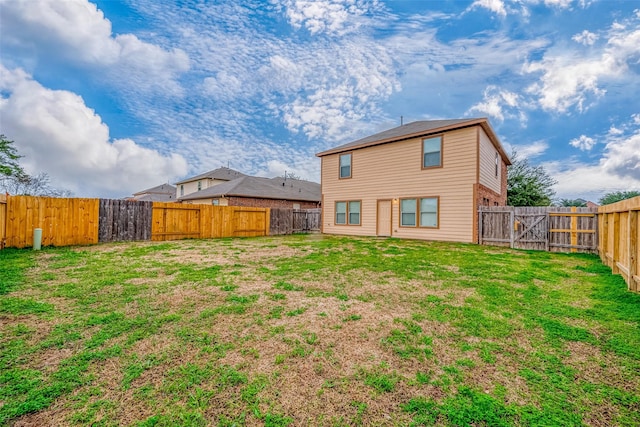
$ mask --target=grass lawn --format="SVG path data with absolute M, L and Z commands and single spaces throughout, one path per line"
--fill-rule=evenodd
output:
M 110 244 L 90 247 L 0 251 L 0 425 L 175 426 L 308 425 L 579 426 L 638 425 L 640 410 L 640 296 L 627 292 L 625 283 L 592 255 L 531 252 L 483 246 L 384 239 L 300 235 L 283 237 Z

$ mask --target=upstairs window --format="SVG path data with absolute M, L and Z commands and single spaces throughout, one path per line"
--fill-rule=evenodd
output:
M 180 195 L 181 197 L 184 196 L 184 185 L 181 185 L 180 188 Z
M 201 181 L 198 181 L 197 185 L 197 189 L 199 192 L 202 188 L 202 184 Z
M 499 157 L 497 151 L 495 154 L 495 175 L 496 179 L 498 177 L 499 165 Z
M 423 161 L 422 168 L 440 167 L 442 164 L 442 158 L 441 154 L 442 150 L 442 136 L 432 138 L 424 139 L 423 142 Z
M 340 155 L 339 160 L 340 171 L 339 172 L 339 178 L 342 179 L 347 178 L 351 178 L 351 161 L 352 157 L 351 153 L 347 154 Z

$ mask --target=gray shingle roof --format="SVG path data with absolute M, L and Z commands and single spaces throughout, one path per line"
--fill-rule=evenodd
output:
M 172 185 L 168 184 L 163 184 L 144 190 L 134 193 L 134 196 L 152 193 L 155 194 L 171 194 L 175 195 L 176 193 L 176 187 Z
M 175 184 L 178 185 L 202 179 L 213 179 L 230 181 L 234 179 L 242 177 L 246 175 L 238 171 L 225 167 L 221 167 L 216 169 L 182 180 Z
M 481 125 L 505 160 L 507 164 L 511 164 L 507 155 L 486 118 L 469 118 L 467 119 L 457 119 L 437 120 L 419 121 L 413 122 L 365 137 L 316 154 L 316 156 L 321 157 L 326 155 L 338 153 L 380 144 L 388 143 L 435 133 L 462 128 L 475 125 Z
M 228 182 L 220 184 L 183 196 L 178 200 L 191 200 L 224 197 L 244 197 L 286 200 L 306 201 L 321 202 L 321 193 L 320 184 L 303 180 L 298 180 L 286 179 L 280 177 L 272 178 L 265 178 L 248 176 L 244 176 Z

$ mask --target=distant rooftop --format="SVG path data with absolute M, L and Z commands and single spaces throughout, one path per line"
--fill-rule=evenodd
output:
M 231 197 L 244 197 L 289 200 L 321 202 L 321 193 L 320 184 L 313 182 L 304 180 L 286 179 L 281 177 L 269 178 L 247 176 L 243 176 L 231 181 L 214 186 L 180 197 L 179 200 L 192 200 L 208 198 Z
M 185 179 L 176 183 L 178 185 L 186 183 L 203 179 L 212 179 L 230 181 L 240 177 L 246 176 L 246 175 L 238 171 L 225 167 L 221 167 L 216 169 Z

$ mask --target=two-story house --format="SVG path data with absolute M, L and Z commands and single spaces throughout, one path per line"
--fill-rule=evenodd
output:
M 420 121 L 410 123 L 318 153 L 321 160 L 322 209 L 322 232 L 330 234 L 380 236 L 432 240 L 467 242 L 477 242 L 477 210 L 480 205 L 506 205 L 507 167 L 511 162 L 486 118 Z
M 183 180 L 176 183 L 176 199 L 178 199 L 185 196 L 208 188 L 214 186 L 231 181 L 238 178 L 246 176 L 246 175 L 238 171 L 225 167 L 221 167 Z

